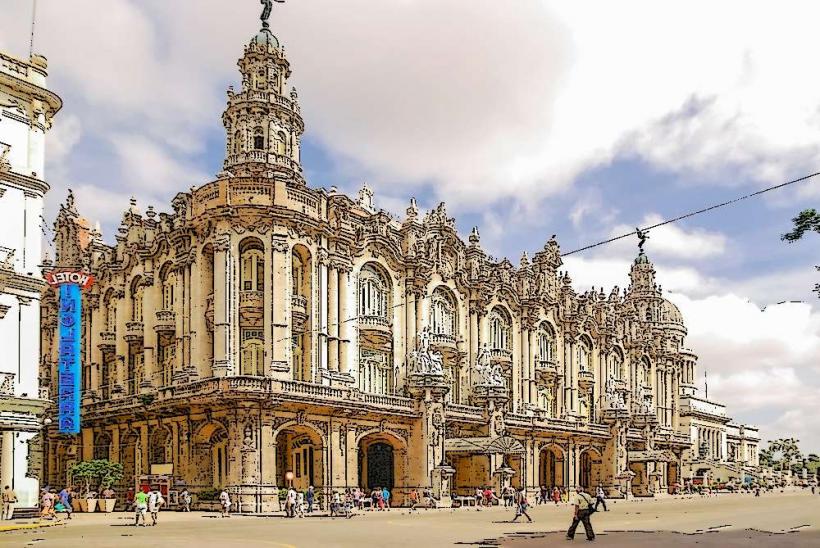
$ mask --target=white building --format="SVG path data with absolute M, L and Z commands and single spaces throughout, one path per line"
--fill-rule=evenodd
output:
M 44 285 L 40 269 L 41 257 L 43 199 L 49 188 L 44 179 L 44 149 L 45 135 L 62 103 L 59 97 L 46 89 L 47 63 L 44 57 L 35 54 L 26 62 L 0 52 L 0 433 L 0 489 L 7 485 L 13 486 L 19 499 L 18 508 L 35 506 L 38 495 L 38 479 L 41 456 L 38 433 L 48 395 L 40 392 L 38 378 L 39 360 L 40 294 Z

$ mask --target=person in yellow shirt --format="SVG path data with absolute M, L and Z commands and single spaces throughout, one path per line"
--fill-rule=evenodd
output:
M 583 523 L 587 540 L 592 541 L 596 538 L 590 520 L 590 515 L 594 510 L 594 499 L 584 491 L 583 487 L 579 486 L 575 488 L 575 493 L 572 500 L 574 511 L 572 523 L 567 532 L 567 540 L 574 540 L 574 536 L 579 523 Z

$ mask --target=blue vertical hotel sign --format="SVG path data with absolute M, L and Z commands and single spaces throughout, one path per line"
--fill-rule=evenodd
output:
M 59 287 L 59 346 L 58 369 L 58 425 L 60 434 L 76 434 L 80 432 L 81 422 L 80 414 L 81 360 L 81 343 L 82 337 L 81 314 L 82 308 L 81 289 L 91 285 L 92 279 L 90 275 L 80 272 L 60 272 L 47 274 L 47 281 L 53 286 Z

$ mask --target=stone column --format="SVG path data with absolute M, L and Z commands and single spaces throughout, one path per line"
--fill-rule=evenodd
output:
M 190 359 L 189 364 L 199 377 L 203 377 L 206 370 L 204 361 L 205 349 L 207 345 L 207 328 L 205 316 L 207 294 L 203 291 L 202 282 L 202 266 L 201 261 L 205 259 L 199 248 L 195 248 L 197 255 L 191 265 L 189 301 L 190 321 Z
M 520 402 L 524 404 L 531 404 L 530 392 L 529 387 L 532 378 L 530 374 L 530 363 L 531 359 L 530 355 L 529 332 L 523 325 L 520 334 L 520 342 L 521 376 Z
M 160 283 L 156 281 L 151 285 L 146 285 L 143 290 L 143 320 L 144 334 L 143 343 L 144 347 L 143 366 L 143 377 L 140 382 L 140 392 L 146 392 L 154 386 L 158 385 L 156 371 L 157 371 L 155 346 L 158 340 L 158 336 L 155 332 L 154 328 L 156 321 L 156 303 L 161 302 L 162 296 Z
M 227 376 L 233 370 L 232 349 L 232 338 L 231 319 L 233 315 L 231 309 L 233 302 L 231 295 L 233 287 L 231 242 L 229 234 L 220 234 L 214 242 L 214 353 L 213 374 L 217 377 Z
M 89 312 L 87 320 L 88 324 L 87 328 L 90 334 L 90 346 L 89 359 L 91 363 L 89 384 L 91 391 L 98 391 L 101 385 L 100 376 L 100 370 L 102 362 L 102 353 L 99 347 L 100 338 L 99 334 L 101 329 L 105 329 L 102 323 L 100 304 L 101 299 L 99 295 L 91 295 L 89 298 Z
M 329 371 L 334 373 L 339 371 L 339 298 L 338 271 L 332 264 L 327 271 L 327 281 L 328 285 L 327 296 L 327 320 L 328 342 L 328 352 L 327 363 Z
M 535 404 L 538 402 L 537 389 L 537 376 L 535 360 L 538 354 L 538 348 L 537 331 L 531 331 L 528 332 L 529 338 L 529 345 L 530 351 L 529 355 L 530 365 L 530 374 L 529 393 L 530 403 Z
M 405 313 L 406 311 L 405 326 L 406 330 L 405 341 L 407 352 L 404 363 L 408 363 L 410 353 L 416 348 L 416 328 L 417 324 L 416 313 L 417 309 L 416 304 L 416 293 L 411 286 L 407 286 L 405 290 Z
M 317 363 L 321 378 L 326 378 L 328 371 L 328 302 L 329 298 L 328 291 L 328 280 L 329 276 L 327 251 L 320 248 L 318 256 L 318 292 L 316 293 L 318 297 L 318 320 L 317 325 L 318 329 L 317 346 L 318 350 Z
M 476 361 L 480 347 L 479 334 L 479 308 L 477 302 L 471 302 L 468 307 L 469 313 L 469 335 L 468 358 L 469 373 L 468 374 L 468 389 L 470 389 L 475 381 L 474 377 L 476 366 Z
M 338 329 L 339 345 L 339 371 L 343 374 L 348 374 L 349 370 L 348 357 L 352 318 L 356 316 L 355 310 L 348 310 L 349 274 L 348 269 L 339 269 L 338 274 L 339 310 L 338 315 L 339 325 Z
M 272 294 L 271 319 L 272 339 L 271 343 L 272 347 L 271 373 L 283 378 L 290 378 L 289 348 L 290 344 L 290 322 L 287 314 L 289 297 L 291 293 L 290 260 L 290 248 L 285 236 L 274 234 L 271 239 L 271 245 Z M 311 305 L 313 302 L 313 297 L 309 295 Z
M 175 352 L 173 369 L 172 374 L 172 382 L 178 373 L 182 370 L 184 362 L 184 347 L 183 340 L 185 328 L 184 310 L 185 290 L 185 268 L 181 267 L 176 270 L 176 280 L 174 290 L 175 294 L 174 301 L 174 308 L 176 328 L 175 331 L 176 336 L 175 341 Z
M 13 468 L 14 454 L 13 450 L 14 438 L 14 431 L 2 431 L 2 447 L 0 455 L 0 481 L 4 487 L 5 485 L 13 486 Z
M 127 393 L 127 374 L 129 355 L 129 348 L 124 336 L 126 327 L 126 323 L 129 319 L 127 305 L 127 300 L 123 291 L 115 291 L 115 298 L 117 298 L 116 309 L 115 351 L 116 383 L 115 389 L 121 396 Z

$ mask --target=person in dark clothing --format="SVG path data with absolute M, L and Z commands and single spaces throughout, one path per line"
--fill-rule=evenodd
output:
M 590 521 L 590 515 L 593 511 L 594 500 L 591 496 L 584 492 L 583 488 L 579 486 L 576 490 L 573 503 L 574 511 L 573 520 L 567 532 L 567 540 L 574 540 L 574 536 L 579 523 L 583 523 L 587 539 L 592 542 L 595 538 L 595 534 Z

